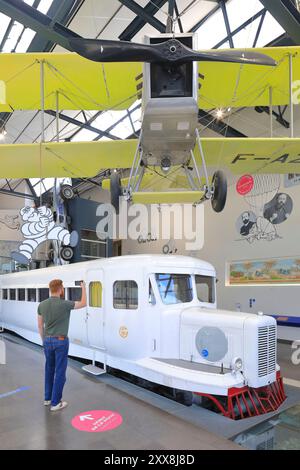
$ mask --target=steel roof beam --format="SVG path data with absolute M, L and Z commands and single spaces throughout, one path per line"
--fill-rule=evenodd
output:
M 150 14 L 133 0 L 119 0 L 120 3 L 125 6 L 132 11 L 142 19 L 145 21 L 145 24 L 148 23 L 161 33 L 165 33 L 166 29 L 166 26 L 153 16 Z
M 147 21 L 138 15 L 127 27 L 119 36 L 120 41 L 121 40 L 130 41 L 147 23 Z M 158 10 L 168 1 L 166 0 L 153 0 L 147 4 L 144 9 L 145 12 L 153 17 Z
M 296 45 L 300 45 L 300 13 L 291 0 L 260 0 L 263 5 L 283 28 L 295 43 Z
M 92 132 L 96 133 L 101 137 L 107 137 L 113 140 L 122 140 L 118 137 L 113 135 L 106 131 L 102 131 L 99 129 L 90 125 L 90 124 L 82 122 L 76 119 L 66 115 L 62 113 L 58 113 L 58 117 L 62 120 L 79 127 L 82 129 L 86 129 Z M 45 113 L 54 117 L 56 117 L 56 112 L 52 110 L 45 110 Z
M 69 38 L 73 37 L 78 38 L 80 36 L 48 16 L 43 14 L 34 8 L 22 1 L 18 0 L 0 0 L 0 11 L 24 25 L 45 36 L 48 40 L 58 44 L 68 50 L 72 50 L 69 45 Z

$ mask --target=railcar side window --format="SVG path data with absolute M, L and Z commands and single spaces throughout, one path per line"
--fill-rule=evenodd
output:
M 28 297 L 27 297 L 29 302 L 36 302 L 36 289 L 32 288 L 29 288 L 27 291 L 27 293 Z
M 121 281 L 115 281 L 113 288 L 113 305 L 115 309 L 138 309 L 138 287 L 136 281 L 123 280 Z
M 214 278 L 210 276 L 196 275 L 195 278 L 196 284 L 197 296 L 200 302 L 214 303 L 215 301 L 215 295 Z
M 101 282 L 97 281 L 91 281 L 89 285 L 89 306 L 98 308 L 102 307 L 102 286 Z
M 175 274 L 166 273 L 162 274 L 156 274 L 157 283 L 161 298 L 164 304 L 173 304 L 191 302 L 193 299 L 192 280 L 190 275 L 182 274 Z
M 81 288 L 75 287 L 71 287 L 73 288 L 68 288 L 68 299 L 72 301 L 79 301 L 81 300 L 81 296 L 82 292 Z
M 19 290 L 18 288 L 18 300 L 21 301 L 25 301 L 25 290 L 24 288 L 20 288 Z
M 40 288 L 39 290 L 38 288 L 39 294 L 39 302 L 41 302 L 49 298 L 49 289 L 47 288 Z
M 9 289 L 9 296 L 10 300 L 16 300 L 16 289 Z
M 3 300 L 7 300 L 8 298 L 8 289 L 3 289 L 2 292 L 2 298 Z

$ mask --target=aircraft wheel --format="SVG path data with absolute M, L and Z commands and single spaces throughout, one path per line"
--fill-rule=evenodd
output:
M 67 185 L 62 185 L 60 191 L 61 197 L 65 200 L 69 200 L 74 199 L 75 195 L 74 191 L 71 185 L 69 185 L 65 184 Z
M 72 247 L 68 246 L 65 246 L 61 248 L 60 254 L 61 258 L 65 261 L 70 261 L 72 258 L 74 254 L 74 251 Z
M 115 208 L 117 215 L 119 212 L 119 198 L 122 194 L 121 182 L 120 177 L 118 173 L 113 172 L 110 176 L 110 184 L 111 202 L 112 206 Z
M 215 212 L 220 212 L 224 209 L 226 201 L 227 195 L 227 182 L 225 174 L 221 171 L 216 171 L 213 176 L 212 184 L 214 187 L 214 194 L 211 200 L 212 207 Z

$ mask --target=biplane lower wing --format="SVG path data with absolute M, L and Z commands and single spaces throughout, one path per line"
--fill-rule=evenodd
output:
M 49 142 L 38 144 L 0 144 L 0 165 L 2 178 L 16 178 L 79 177 L 93 177 L 104 169 L 112 169 L 131 168 L 137 143 L 135 140 L 118 141 L 74 142 Z M 207 166 L 212 166 L 218 168 L 228 168 L 233 174 L 256 173 L 300 173 L 300 138 L 201 138 Z M 194 154 L 200 167 L 201 159 L 197 147 Z

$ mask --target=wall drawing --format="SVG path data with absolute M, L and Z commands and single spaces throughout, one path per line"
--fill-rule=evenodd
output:
M 239 195 L 241 195 L 250 209 L 243 211 L 236 221 L 236 228 L 240 236 L 239 240 L 243 240 L 251 243 L 262 240 L 271 241 L 281 237 L 278 232 L 277 226 L 288 219 L 293 209 L 293 201 L 289 195 L 279 191 L 281 180 L 280 175 L 266 174 L 268 175 L 244 175 L 237 181 L 236 189 Z

